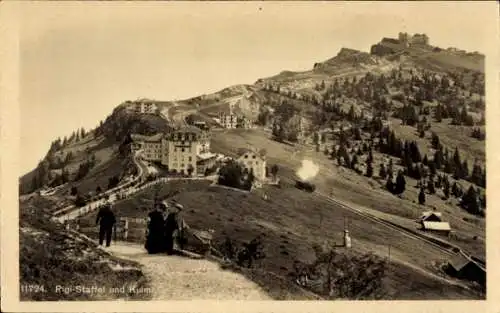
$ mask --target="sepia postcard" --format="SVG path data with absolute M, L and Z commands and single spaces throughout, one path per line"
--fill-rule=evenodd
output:
M 7 2 L 0 3 L 1 37 L 0 59 L 1 213 L 1 310 L 8 312 L 329 312 L 341 311 L 474 312 L 498 312 L 500 213 L 495 210 L 497 153 L 499 65 L 498 3 L 494 2 L 318 2 L 314 1 L 164 2 L 77 1 Z

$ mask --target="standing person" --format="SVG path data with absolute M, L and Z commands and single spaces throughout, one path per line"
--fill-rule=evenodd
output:
M 156 204 L 148 215 L 148 232 L 146 240 L 145 247 L 149 254 L 153 254 L 163 252 L 165 247 L 164 246 L 165 235 L 164 232 L 164 217 L 160 205 Z
M 112 234 L 113 227 L 116 222 L 115 216 L 111 209 L 111 205 L 105 200 L 104 206 L 100 208 L 97 217 L 96 222 L 96 226 L 98 223 L 100 227 L 99 232 L 99 245 L 102 246 L 105 238 L 106 240 L 106 247 L 110 246 Z
M 169 254 L 173 254 L 174 250 L 174 234 L 178 229 L 177 213 L 175 209 L 174 209 L 170 212 L 169 212 L 166 218 L 165 223 L 165 248 L 167 253 Z M 177 204 L 176 206 L 177 210 L 179 208 Z
M 186 228 L 182 215 L 183 206 L 182 205 L 177 203 L 175 206 L 177 211 L 175 214 L 175 219 L 177 224 L 177 228 L 173 235 L 174 242 L 176 242 L 181 250 L 185 249 L 184 248 L 184 244 L 186 243 L 185 228 Z

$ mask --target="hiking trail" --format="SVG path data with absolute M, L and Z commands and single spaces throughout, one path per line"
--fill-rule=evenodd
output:
M 204 259 L 196 259 L 187 257 L 162 254 L 149 255 L 141 245 L 119 241 L 112 243 L 110 247 L 104 249 L 115 256 L 135 261 L 141 264 L 143 272 L 149 280 L 152 291 L 152 300 L 191 300 L 195 299 L 212 300 L 272 300 L 259 286 L 242 275 L 221 269 L 218 263 Z

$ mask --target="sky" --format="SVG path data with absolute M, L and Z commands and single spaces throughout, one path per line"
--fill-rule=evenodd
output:
M 33 169 L 46 153 L 52 140 L 64 136 L 81 127 L 92 128 L 112 112 L 113 108 L 125 101 L 143 97 L 161 100 L 183 99 L 214 92 L 235 84 L 251 84 L 260 78 L 274 75 L 284 70 L 298 71 L 311 69 L 315 62 L 320 62 L 335 56 L 342 47 L 367 51 L 383 37 L 397 37 L 398 32 L 425 33 L 430 37 L 431 44 L 446 48 L 452 46 L 467 50 L 484 52 L 491 34 L 486 26 L 492 15 L 484 16 L 485 7 L 478 2 L 405 2 L 374 3 L 314 2 L 218 2 L 142 2 L 23 2 L 19 23 L 19 39 L 20 171 L 25 173 Z

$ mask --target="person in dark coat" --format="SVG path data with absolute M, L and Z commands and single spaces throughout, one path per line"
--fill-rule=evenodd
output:
M 176 205 L 177 210 L 175 209 L 174 209 L 168 213 L 166 218 L 165 221 L 165 248 L 167 253 L 169 254 L 173 254 L 174 252 L 174 234 L 179 228 L 179 224 L 177 218 L 178 212 L 176 211 L 181 209 Z
M 105 238 L 106 240 L 106 247 L 110 246 L 113 228 L 114 224 L 116 223 L 116 219 L 114 214 L 111 209 L 111 205 L 106 202 L 103 207 L 99 210 L 96 221 L 96 226 L 98 223 L 100 227 L 99 230 L 99 245 L 102 246 Z
M 164 244 L 165 238 L 164 219 L 163 211 L 160 204 L 155 204 L 153 210 L 149 213 L 148 218 L 149 216 L 148 231 L 145 247 L 149 254 L 152 254 L 164 252 L 165 249 Z

